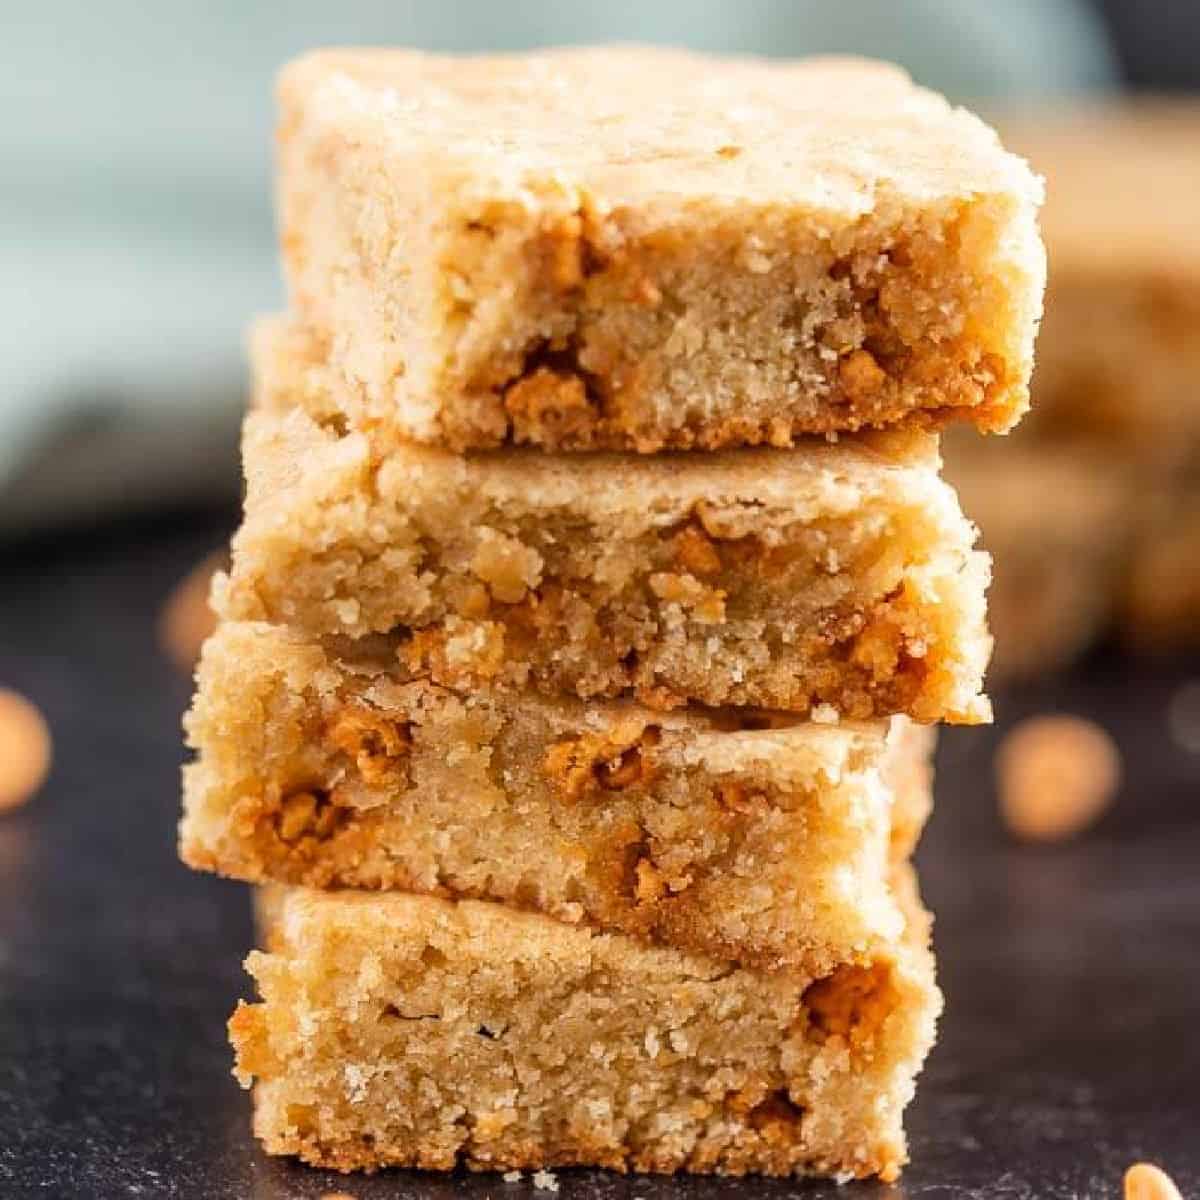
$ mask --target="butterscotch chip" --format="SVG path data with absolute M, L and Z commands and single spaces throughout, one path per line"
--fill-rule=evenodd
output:
M 697 576 L 704 576 L 719 573 L 722 568 L 722 562 L 716 546 L 704 531 L 696 525 L 687 525 L 675 538 L 674 548 L 677 561 L 683 569 Z
M 554 372 L 547 368 L 539 368 L 508 387 L 504 396 L 505 409 L 513 421 L 514 436 L 521 442 L 546 442 L 550 444 L 567 436 L 569 432 L 583 427 L 589 419 L 591 408 L 583 381 L 578 376 Z
M 864 349 L 859 349 L 854 351 L 842 361 L 838 370 L 841 382 L 848 396 L 854 399 L 866 397 L 879 390 L 886 383 L 887 375 L 870 352 Z
M 1181 1194 L 1171 1178 L 1158 1167 L 1150 1163 L 1140 1162 L 1130 1167 L 1126 1172 L 1124 1178 L 1124 1200 L 1182 1200 Z
M 13 690 L 0 688 L 0 811 L 18 807 L 30 799 L 42 785 L 50 767 L 52 748 L 50 734 L 45 719 L 35 705 Z
M 1006 736 L 997 754 L 996 769 L 1001 811 L 1006 824 L 1016 836 L 1033 841 L 1055 841 L 1070 838 L 1088 828 L 1112 802 L 1120 780 L 1121 768 L 1119 753 L 1110 736 L 1098 725 L 1080 717 L 1065 715 L 1028 718 Z
M 159 643 L 178 668 L 188 673 L 192 671 L 199 656 L 200 648 L 216 627 L 217 618 L 208 601 L 214 574 L 227 565 L 228 555 L 222 551 L 208 556 L 181 580 L 172 591 L 161 614 L 159 628 Z

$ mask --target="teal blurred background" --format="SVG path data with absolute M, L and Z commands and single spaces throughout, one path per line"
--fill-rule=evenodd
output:
M 923 82 L 961 100 L 992 105 L 1114 87 L 1120 78 L 1110 14 L 1079 0 L 842 0 L 776 0 L 573 3 L 530 0 L 417 3 L 412 0 L 271 3 L 53 0 L 6 13 L 0 48 L 0 280 L 0 534 L 24 533 L 128 509 L 229 496 L 238 487 L 234 444 L 242 393 L 242 332 L 249 315 L 280 304 L 270 197 L 273 74 L 282 61 L 310 47 L 336 43 L 396 43 L 439 49 L 505 49 L 544 44 L 616 40 L 671 42 L 715 50 L 773 53 L 855 52 L 898 60 Z

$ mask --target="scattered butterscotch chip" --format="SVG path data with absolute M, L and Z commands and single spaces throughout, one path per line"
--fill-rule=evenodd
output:
M 44 717 L 36 706 L 20 694 L 10 689 L 0 688 L 0 811 L 16 808 L 28 801 L 40 788 L 48 772 L 51 760 L 51 737 Z
M 1133 1165 L 1126 1172 L 1124 1178 L 1124 1200 L 1182 1200 L 1181 1193 L 1168 1175 L 1158 1167 L 1149 1163 L 1141 1162 Z
M 995 758 L 1001 812 L 1008 829 L 1020 838 L 1036 841 L 1055 841 L 1069 838 L 1089 827 L 1112 802 L 1122 774 L 1119 753 L 1110 736 L 1097 724 L 1075 715 L 1036 716 L 1020 723 L 1004 739 Z
M 209 604 L 209 594 L 213 575 L 227 565 L 226 554 L 217 551 L 203 560 L 176 585 L 165 604 L 159 622 L 159 639 L 161 647 L 180 669 L 189 673 L 193 670 L 203 644 L 216 627 L 216 616 Z
M 323 1193 L 320 1200 L 356 1200 L 350 1193 L 338 1191 L 340 1192 Z

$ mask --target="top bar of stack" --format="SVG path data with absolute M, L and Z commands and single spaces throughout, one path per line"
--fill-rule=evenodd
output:
M 281 236 L 293 305 L 327 349 L 342 381 L 337 406 L 355 427 L 462 450 L 517 442 L 564 450 L 603 448 L 644 452 L 766 443 L 783 447 L 799 436 L 888 427 L 938 427 L 955 418 L 989 431 L 1006 431 L 1024 412 L 1046 264 L 1034 220 L 1041 184 L 983 123 L 885 65 L 843 58 L 788 63 L 704 58 L 682 52 L 625 47 L 448 60 L 400 50 L 318 52 L 297 61 L 281 77 Z

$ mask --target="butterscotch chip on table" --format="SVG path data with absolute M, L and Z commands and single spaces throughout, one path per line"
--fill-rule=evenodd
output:
M 683 954 L 490 904 L 405 895 L 280 889 L 264 906 L 270 949 L 247 958 L 262 1002 L 240 1005 L 229 1023 L 240 1081 L 254 1088 L 254 1130 L 268 1151 L 345 1171 L 393 1166 L 509 1171 L 580 1165 L 639 1171 L 895 1178 L 906 1158 L 902 1115 L 931 1042 L 941 1002 L 926 941 L 927 923 L 914 899 L 907 934 L 862 963 L 842 964 L 822 978 L 795 972 L 760 974 L 714 958 Z
M 664 708 L 686 703 L 756 705 L 803 712 L 820 703 L 856 720 L 902 712 L 922 721 L 976 722 L 990 715 L 980 687 L 991 644 L 985 623 L 986 556 L 972 549 L 976 534 L 938 473 L 937 440 L 926 434 L 886 434 L 789 450 L 747 449 L 704 455 L 554 455 L 518 448 L 465 457 L 411 444 L 380 451 L 364 433 L 340 435 L 297 410 L 252 412 L 245 429 L 246 519 L 234 540 L 232 574 L 217 603 L 228 618 L 274 621 L 321 635 L 387 633 L 400 657 L 449 686 L 496 684 L 599 697 L 635 692 L 645 703 Z M 303 388 L 301 360 L 289 355 L 264 370 L 288 369 L 291 393 Z
M 403 50 L 332 50 L 309 54 L 286 67 L 280 79 L 279 163 L 282 246 L 293 305 L 330 346 L 339 374 L 338 409 L 356 424 L 462 450 L 513 442 L 568 449 L 712 448 L 745 443 L 789 444 L 797 435 L 963 419 L 986 430 L 1006 430 L 1024 411 L 1046 265 L 1035 222 L 1041 182 L 980 121 L 883 63 L 841 58 L 791 62 L 708 57 L 675 50 L 623 47 L 545 51 L 506 57 L 445 58 Z
M 1121 759 L 1115 743 L 1103 728 L 1086 718 L 1065 714 L 1027 718 L 1006 735 L 997 754 L 996 771 L 1002 817 L 1011 832 L 1026 840 L 1051 842 L 1069 839 L 1086 830 L 1112 804 L 1121 778 Z
M 888 862 L 906 858 L 928 812 L 932 734 L 907 723 L 821 726 L 750 710 L 656 712 L 627 702 L 601 704 L 485 690 L 461 693 L 404 675 L 393 656 L 358 647 L 346 658 L 270 626 L 227 624 L 206 647 L 187 731 L 200 757 L 187 767 L 180 853 L 188 864 L 248 880 L 383 889 L 490 899 L 692 950 L 770 967 L 792 963 L 823 970 L 897 935 L 902 918 L 885 884 Z
M 49 772 L 52 754 L 51 738 L 46 721 L 39 709 L 28 699 L 14 690 L 0 686 L 0 812 L 20 807 L 35 795 Z
M 1181 1194 L 1174 1182 L 1162 1169 L 1150 1163 L 1140 1162 L 1130 1167 L 1126 1172 L 1123 1179 L 1123 1193 L 1125 1200 L 1182 1200 Z

